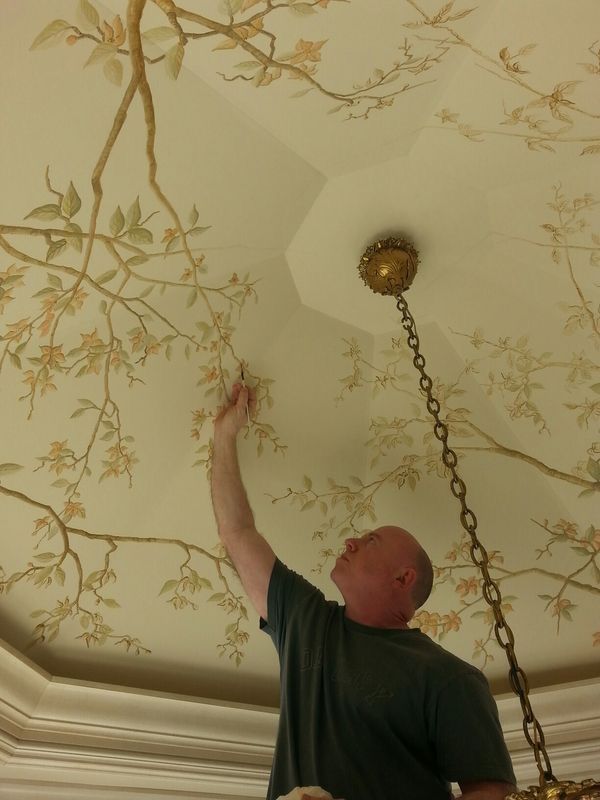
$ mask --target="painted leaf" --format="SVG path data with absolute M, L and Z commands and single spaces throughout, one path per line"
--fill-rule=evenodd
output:
M 160 592 L 159 591 L 159 596 L 167 592 L 172 590 L 178 585 L 179 581 L 177 580 L 167 580 L 164 584 Z
M 115 599 L 109 598 L 104 599 L 103 597 L 103 601 L 106 606 L 110 608 L 120 608 L 120 605 Z
M 600 154 L 600 145 L 591 145 L 586 147 L 581 151 L 580 155 L 589 154 Z
M 136 255 L 126 261 L 127 265 L 131 266 L 135 266 L 140 265 L 148 261 L 150 259 L 144 255 Z
M 153 237 L 152 233 L 148 229 L 141 227 L 133 227 L 129 229 L 127 236 L 132 243 L 145 243 L 149 244 L 153 242 Z
M 600 459 L 597 461 L 590 457 L 587 464 L 587 471 L 596 481 L 600 481 Z
M 62 214 L 70 218 L 76 214 L 81 207 L 81 201 L 75 188 L 72 182 L 70 182 L 67 191 L 63 197 L 61 208 Z
M 168 50 L 166 54 L 165 63 L 168 76 L 175 80 L 177 79 L 182 65 L 185 50 L 181 43 L 178 43 Z
M 65 226 L 64 230 L 81 235 L 77 235 L 68 237 L 68 244 L 79 252 L 82 252 L 83 243 L 82 230 L 80 226 L 76 223 L 69 222 Z
M 111 43 L 99 43 L 92 51 L 84 65 L 84 67 L 102 61 L 111 57 L 116 53 L 117 47 Z
M 241 10 L 242 6 L 243 0 L 221 0 L 219 5 L 219 9 L 221 13 L 227 16 L 233 16 Z
M 32 50 L 37 48 L 44 44 L 55 44 L 59 42 L 58 35 L 72 27 L 72 25 L 64 20 L 58 19 L 48 24 L 38 35 L 34 40 L 29 50 Z
M 189 222 L 190 226 L 194 226 L 197 222 L 199 217 L 199 213 L 196 208 L 195 203 L 192 210 L 190 213 L 189 218 Z
M 169 252 L 175 249 L 179 244 L 180 240 L 180 236 L 176 236 L 168 242 L 165 249 L 165 252 Z
M 26 219 L 32 217 L 47 220 L 52 220 L 61 217 L 61 212 L 60 207 L 56 204 L 46 204 L 32 210 L 25 218 Z
M 252 61 L 247 61 L 241 62 L 235 65 L 236 69 L 248 70 L 252 70 L 258 68 L 262 66 L 259 61 L 250 60 Z
M 121 86 L 123 77 L 123 66 L 121 61 L 117 58 L 112 58 L 104 63 L 103 70 L 104 74 L 109 81 L 118 86 Z
M 66 239 L 61 239 L 51 243 L 47 250 L 46 260 L 49 261 L 53 258 L 59 254 L 67 247 L 67 243 Z
M 38 560 L 43 562 L 47 562 L 57 557 L 57 554 L 56 554 L 52 552 L 46 552 L 33 556 Z
M 140 220 L 141 216 L 141 212 L 139 202 L 139 195 L 134 202 L 130 207 L 127 212 L 125 222 L 126 226 L 128 229 L 137 225 Z
M 186 307 L 188 308 L 192 306 L 197 300 L 198 298 L 198 294 L 196 289 L 194 287 L 188 295 L 188 298 L 186 303 Z
M 51 286 L 55 289 L 63 290 L 62 281 L 59 276 L 49 274 L 47 279 L 50 286 Z
M 125 224 L 125 219 L 119 205 L 117 208 L 111 217 L 109 224 L 110 230 L 113 236 L 117 236 L 121 231 Z
M 307 3 L 301 2 L 289 6 L 290 11 L 297 15 L 302 16 L 316 13 L 315 8 Z
M 188 233 L 188 235 L 194 236 L 199 235 L 210 229 L 213 226 L 206 226 L 204 227 L 195 227 L 191 229 Z
M 114 269 L 104 273 L 95 280 L 96 283 L 101 285 L 108 282 L 114 278 L 118 271 L 118 270 Z
M 598 394 L 600 394 L 600 383 L 597 383 L 592 385 L 591 384 L 590 389 L 593 391 Z
M 94 6 L 87 0 L 81 0 L 79 5 L 81 13 L 88 23 L 95 28 L 99 26 L 100 22 L 100 18 L 98 13 Z
M 179 37 L 178 34 L 173 28 L 166 26 L 155 27 L 142 33 L 142 37 L 152 42 L 160 42 Z
M 16 472 L 24 468 L 24 466 L 13 463 L 5 463 L 0 465 L 0 474 L 8 474 Z

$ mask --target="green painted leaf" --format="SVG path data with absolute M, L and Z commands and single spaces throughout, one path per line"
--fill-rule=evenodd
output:
M 123 215 L 122 211 L 118 205 L 110 219 L 109 223 L 109 227 L 112 235 L 116 237 L 120 233 L 123 228 L 125 224 L 125 219 Z
M 34 555 L 34 557 L 38 560 L 43 562 L 47 562 L 57 557 L 57 554 L 56 554 L 52 552 L 45 552 L 45 553 Z
M 290 11 L 296 14 L 302 16 L 316 13 L 315 8 L 307 3 L 300 2 L 289 6 Z
M 100 25 L 100 18 L 98 13 L 94 6 L 87 0 L 80 0 L 80 5 L 79 3 L 80 10 L 83 16 L 91 26 L 95 28 Z
M 167 580 L 164 584 L 160 592 L 159 591 L 159 596 L 174 589 L 178 584 L 180 582 L 177 580 Z
M 110 608 L 120 608 L 120 604 L 114 599 L 110 598 L 103 598 L 103 603 Z
M 219 7 L 219 11 L 223 14 L 227 16 L 233 16 L 240 11 L 244 0 L 221 0 Z
M 199 235 L 210 229 L 213 226 L 206 226 L 204 227 L 195 227 L 191 229 L 188 233 L 188 235 L 195 236 Z
M 139 195 L 134 202 L 130 207 L 127 212 L 125 222 L 126 227 L 129 228 L 137 226 L 141 218 L 141 211 L 139 203 Z
M 144 298 L 148 296 L 153 290 L 156 287 L 153 283 L 146 288 L 139 294 L 139 298 Z
M 116 275 L 119 270 L 111 270 L 104 273 L 96 279 L 96 283 L 101 285 L 113 279 Z
M 110 60 L 106 61 L 103 67 L 103 71 L 106 78 L 112 83 L 118 86 L 121 86 L 123 77 L 123 66 L 121 61 L 117 58 L 111 58 Z
M 235 65 L 235 69 L 247 70 L 251 70 L 256 69 L 261 67 L 263 65 L 257 61 L 252 60 L 248 61 L 241 62 Z
M 600 394 L 600 383 L 595 383 L 597 384 L 592 384 L 590 387 L 591 390 L 598 394 Z
M 67 243 L 66 239 L 61 239 L 51 243 L 47 250 L 46 260 L 49 261 L 59 254 L 67 247 Z
M 600 481 L 600 459 L 596 461 L 590 456 L 587 463 L 587 471 L 596 481 Z
M 127 235 L 129 240 L 134 243 L 140 243 L 149 244 L 153 242 L 153 236 L 150 230 L 142 227 L 134 227 L 129 228 Z
M 190 226 L 194 226 L 198 220 L 199 216 L 199 213 L 196 208 L 195 203 L 192 210 L 190 213 L 189 218 L 189 222 Z
M 92 51 L 84 65 L 84 67 L 97 63 L 114 56 L 117 50 L 117 46 L 111 43 L 99 43 Z
M 190 307 L 197 301 L 198 297 L 198 293 L 196 289 L 197 288 L 193 288 L 188 295 L 188 298 L 186 303 L 186 307 L 189 308 Z
M 180 240 L 180 236 L 176 236 L 168 242 L 165 249 L 165 252 L 169 252 L 175 249 L 179 244 Z
M 63 290 L 62 280 L 57 276 L 52 274 L 48 274 L 47 277 L 48 282 L 52 287 L 56 289 Z
M 24 466 L 13 463 L 5 463 L 0 465 L 0 474 L 7 474 L 16 472 L 24 468 Z
M 64 570 L 58 565 L 55 570 L 54 576 L 56 581 L 59 585 L 64 586 L 65 578 L 66 576 Z
M 56 204 L 46 204 L 32 210 L 24 219 L 27 219 L 31 217 L 47 220 L 51 220 L 62 217 L 60 207 Z
M 64 194 L 61 206 L 62 214 L 70 218 L 76 214 L 81 207 L 81 201 L 75 188 L 72 182 L 70 182 L 66 193 Z
M 72 27 L 69 23 L 64 20 L 59 19 L 51 22 L 42 30 L 34 40 L 30 48 L 30 50 L 36 49 L 45 43 L 48 44 L 55 44 L 59 42 L 58 35 Z
M 166 26 L 160 26 L 155 28 L 149 29 L 141 34 L 142 37 L 152 42 L 160 42 L 179 37 L 178 34 L 173 28 Z
M 126 261 L 127 265 L 131 266 L 135 266 L 140 265 L 149 261 L 148 257 L 144 255 L 136 255 Z
M 208 598 L 209 603 L 210 602 L 218 602 L 222 600 L 226 595 L 226 593 L 216 593 L 212 595 Z
M 39 617 L 46 613 L 47 613 L 44 609 L 40 609 L 35 611 L 30 614 L 30 617 L 34 618 L 38 618 Z
M 182 64 L 185 52 L 182 44 L 178 42 L 178 43 L 169 49 L 166 54 L 165 63 L 167 74 L 170 78 L 176 80 L 179 74 Z
M 76 235 L 68 237 L 68 245 L 72 247 L 79 252 L 82 252 L 83 246 L 83 235 Z M 82 228 L 76 223 L 70 222 L 65 225 L 64 230 L 76 234 L 82 234 Z

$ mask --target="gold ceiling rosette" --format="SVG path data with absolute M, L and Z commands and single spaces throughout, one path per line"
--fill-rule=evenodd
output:
M 458 459 L 455 452 L 448 444 L 448 427 L 440 415 L 441 406 L 433 393 L 433 382 L 425 370 L 425 360 L 420 351 L 416 326 L 403 294 L 412 285 L 419 261 L 418 253 L 410 241 L 399 235 L 377 240 L 367 248 L 361 258 L 358 269 L 364 283 L 376 293 L 395 296 L 409 345 L 414 354 L 413 362 L 420 375 L 419 386 L 426 397 L 427 407 L 434 421 L 434 435 L 442 444 L 442 460 L 452 476 L 450 482 L 451 491 L 461 504 L 460 521 L 471 539 L 470 556 L 483 577 L 482 592 L 485 600 L 493 611 L 495 622 L 495 634 L 499 645 L 505 651 L 509 665 L 509 679 L 513 690 L 520 700 L 523 713 L 523 728 L 525 736 L 534 753 L 540 777 L 539 784 L 509 795 L 505 800 L 600 800 L 600 781 L 589 779 L 578 782 L 570 780 L 558 781 L 554 775 L 545 745 L 544 733 L 531 708 L 527 676 L 518 663 L 514 649 L 514 635 L 504 616 L 500 588 L 490 575 L 488 554 L 477 535 L 477 518 L 466 502 L 467 487 L 457 472 Z

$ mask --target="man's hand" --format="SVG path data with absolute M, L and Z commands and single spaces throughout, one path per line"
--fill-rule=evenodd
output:
M 235 383 L 232 388 L 231 401 L 221 408 L 214 422 L 215 426 L 215 433 L 227 435 L 235 438 L 241 429 L 247 425 L 248 421 L 248 414 L 251 420 L 256 412 L 256 393 L 255 389 L 248 387 L 244 387 L 239 383 Z

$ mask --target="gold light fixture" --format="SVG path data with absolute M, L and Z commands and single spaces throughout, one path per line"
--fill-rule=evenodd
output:
M 539 785 L 508 795 L 506 800 L 600 800 L 600 781 L 589 779 L 578 783 L 570 780 L 558 781 L 553 774 L 542 729 L 531 708 L 527 676 L 518 663 L 514 650 L 514 635 L 504 616 L 500 589 L 489 573 L 489 558 L 486 550 L 477 537 L 477 518 L 466 502 L 466 486 L 456 470 L 458 460 L 456 454 L 448 445 L 448 426 L 440 417 L 441 403 L 433 396 L 431 379 L 425 371 L 425 360 L 420 351 L 416 326 L 403 294 L 410 286 L 417 272 L 418 253 L 410 242 L 399 235 L 376 241 L 366 249 L 359 263 L 359 272 L 366 285 L 376 293 L 394 296 L 402 316 L 402 325 L 407 333 L 408 343 L 414 354 L 413 363 L 420 374 L 419 385 L 426 398 L 428 410 L 434 420 L 434 434 L 442 445 L 442 460 L 451 474 L 450 489 L 461 505 L 460 522 L 471 538 L 470 556 L 483 578 L 482 595 L 493 611 L 495 635 L 499 645 L 505 651 L 509 665 L 509 678 L 512 689 L 519 698 L 523 714 L 523 728 L 525 736 L 534 753 L 540 777 Z

